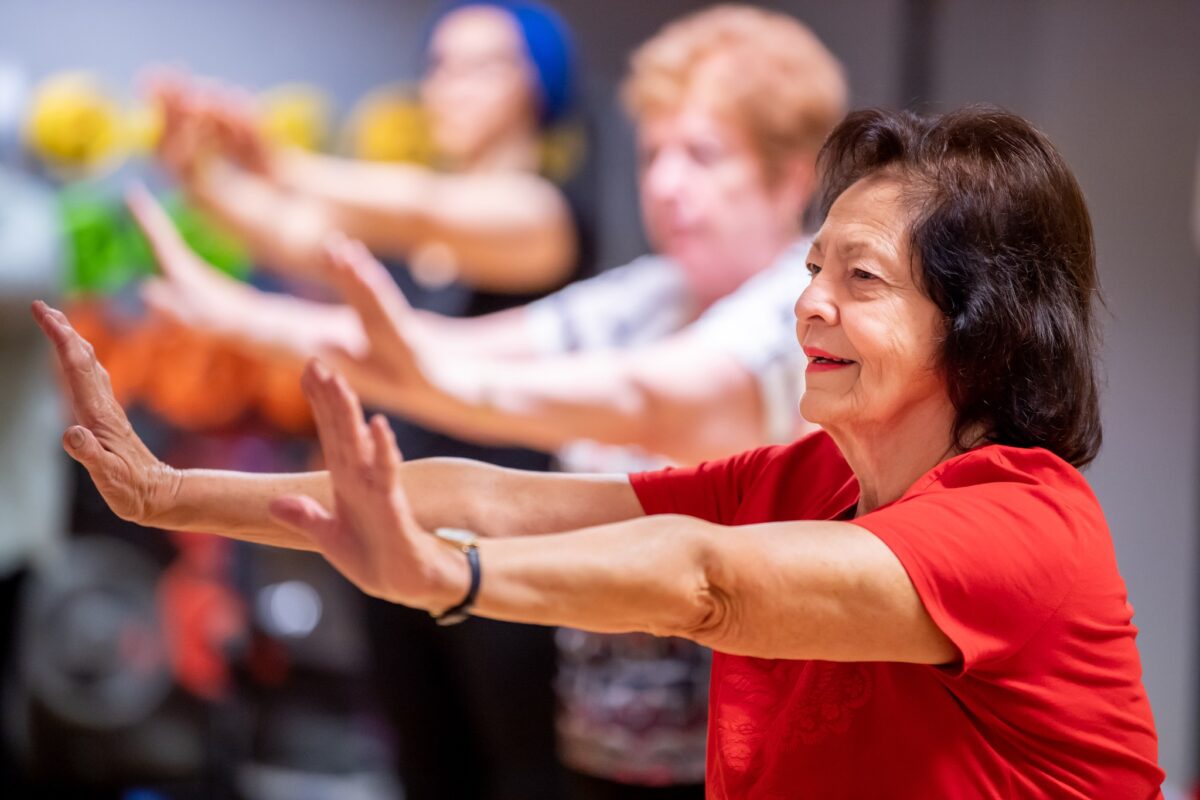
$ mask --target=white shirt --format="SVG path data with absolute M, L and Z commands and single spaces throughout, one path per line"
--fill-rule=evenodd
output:
M 790 441 L 797 422 L 806 360 L 795 338 L 794 303 L 810 279 L 804 264 L 810 242 L 806 239 L 792 244 L 772 264 L 696 317 L 697 302 L 680 265 L 663 256 L 643 256 L 626 265 L 575 284 L 527 306 L 527 319 L 533 337 L 546 355 L 606 348 L 620 349 L 652 343 L 677 333 L 694 338 L 714 354 L 730 356 L 757 379 L 764 408 L 763 444 Z M 657 467 L 667 462 L 634 448 L 599 445 L 591 441 L 567 444 L 559 453 L 559 462 L 566 471 L 627 472 Z

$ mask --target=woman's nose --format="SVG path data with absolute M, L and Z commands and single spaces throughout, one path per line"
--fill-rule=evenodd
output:
M 800 322 L 820 321 L 829 324 L 835 324 L 837 316 L 837 307 L 818 275 L 806 286 L 797 299 L 794 308 L 796 319 Z
M 664 149 L 654 159 L 648 167 L 644 178 L 651 195 L 660 199 L 674 196 L 682 182 L 682 166 L 679 158 L 669 151 Z

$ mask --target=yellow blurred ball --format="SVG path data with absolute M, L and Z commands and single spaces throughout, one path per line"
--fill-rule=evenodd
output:
M 343 150 L 359 159 L 428 164 L 433 161 L 433 147 L 426 117 L 411 88 L 403 84 L 379 88 L 369 93 L 357 103 L 343 132 Z
M 126 145 L 130 151 L 140 154 L 146 154 L 152 152 L 156 146 L 162 134 L 164 123 L 162 111 L 157 104 L 142 104 L 135 105 L 124 118 L 124 138 Z
M 312 151 L 321 150 L 328 140 L 331 127 L 330 118 L 330 101 L 323 91 L 311 85 L 297 83 L 283 85 L 263 92 L 260 97 L 263 131 L 270 140 L 276 143 L 295 146 Z
M 96 76 L 85 72 L 67 72 L 50 76 L 36 86 L 31 97 L 25 132 L 29 148 L 52 169 L 69 173 L 93 173 L 110 166 L 124 157 L 122 111 L 119 103 L 107 90 Z

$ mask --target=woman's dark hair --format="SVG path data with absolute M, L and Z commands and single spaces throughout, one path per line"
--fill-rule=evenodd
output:
M 941 116 L 922 117 L 908 112 L 865 110 L 852 113 L 831 133 L 818 158 L 821 182 L 815 211 L 822 222 L 836 198 L 857 181 L 875 174 L 898 179 L 912 203 L 911 244 L 921 287 L 946 317 L 941 360 L 956 413 L 954 435 L 959 447 L 968 447 L 981 430 L 989 442 L 1022 447 L 1044 447 L 1079 468 L 1095 458 L 1102 440 L 1095 361 L 1099 344 L 1093 306 L 1099 294 L 1092 226 L 1080 187 L 1059 153 L 1043 134 L 1022 118 L 994 107 L 969 107 Z

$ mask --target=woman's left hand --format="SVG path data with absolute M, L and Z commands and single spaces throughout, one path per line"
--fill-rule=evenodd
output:
M 367 594 L 404 605 L 439 612 L 456 604 L 466 595 L 470 574 L 464 555 L 423 530 L 414 517 L 400 480 L 401 456 L 386 418 L 377 414 L 365 425 L 358 400 L 342 378 L 315 361 L 306 370 L 301 383 L 312 407 L 336 501 L 332 514 L 309 496 L 281 497 L 270 504 L 274 518 L 310 538 L 331 564 Z
M 405 400 L 426 393 L 430 387 L 430 378 L 426 373 L 420 346 L 426 341 L 420 336 L 416 316 L 400 288 L 364 245 L 339 234 L 330 235 L 325 244 L 325 260 L 329 277 L 360 321 L 366 346 L 354 349 L 336 345 L 323 350 L 320 357 L 334 366 L 367 401 L 392 408 L 405 407 Z

